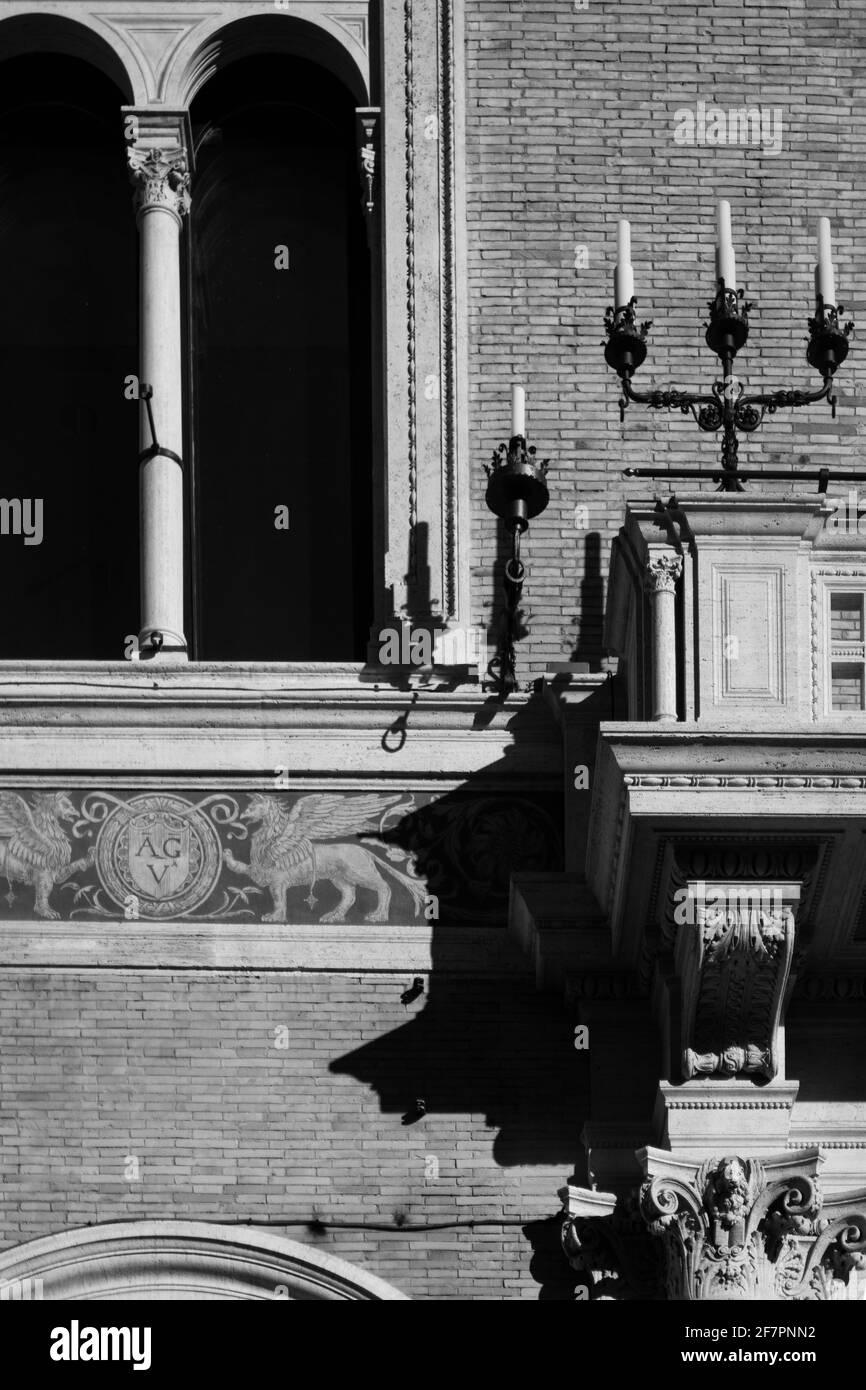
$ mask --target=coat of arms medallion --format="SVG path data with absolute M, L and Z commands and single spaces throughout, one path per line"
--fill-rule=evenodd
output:
M 194 805 L 180 796 L 165 794 L 143 794 L 117 804 L 101 825 L 96 846 L 96 869 L 104 890 L 122 908 L 134 900 L 141 918 L 168 919 L 194 910 L 211 895 L 219 877 L 222 859 L 220 841 L 214 826 Z

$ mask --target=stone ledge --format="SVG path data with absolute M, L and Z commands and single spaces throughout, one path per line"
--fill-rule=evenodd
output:
M 243 928 L 212 922 L 193 929 L 185 922 L 117 922 L 82 925 L 20 921 L 0 923 L 0 969 L 70 969 L 377 972 L 404 975 L 411 971 L 513 976 L 527 974 L 528 968 L 504 929 L 476 928 L 443 928 L 430 924 L 399 926 L 257 926 Z

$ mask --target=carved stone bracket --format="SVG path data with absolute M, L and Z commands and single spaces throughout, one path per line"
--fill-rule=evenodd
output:
M 681 1039 L 683 1076 L 760 1076 L 771 1080 L 779 1074 L 779 1024 L 794 950 L 796 909 L 799 904 L 801 884 L 793 882 L 689 881 L 674 914 L 679 924 L 674 954 L 683 997 Z
M 666 1297 L 670 1300 L 819 1300 L 848 1298 L 852 1280 L 858 1289 L 866 1262 L 866 1192 L 824 1201 L 817 1173 L 824 1156 L 817 1148 L 766 1161 L 732 1155 L 711 1159 L 696 1167 L 657 1150 L 645 1150 L 642 1156 L 647 1176 L 640 1193 L 640 1209 L 651 1233 L 660 1240 L 664 1254 Z
M 357 108 L 356 113 L 358 128 L 359 158 L 363 193 L 362 204 L 369 220 L 375 210 L 375 191 L 377 171 L 379 118 L 381 114 L 380 108 Z
M 132 145 L 128 149 L 128 164 L 134 189 L 134 205 L 137 215 L 152 208 L 164 208 L 180 219 L 190 208 L 190 175 L 186 150 L 181 146 L 160 148 Z

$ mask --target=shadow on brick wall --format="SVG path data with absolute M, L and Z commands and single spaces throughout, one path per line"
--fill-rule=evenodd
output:
M 457 1183 L 461 1181 L 460 1165 L 466 1163 L 466 1195 L 477 1194 L 477 1206 L 462 1206 L 460 1216 L 492 1216 L 507 1189 L 508 1216 L 526 1215 L 527 1262 L 544 1298 L 567 1298 L 574 1284 L 559 1246 L 557 1189 L 581 1153 L 580 1134 L 587 1110 L 588 1074 L 586 1055 L 574 1050 L 574 1025 L 561 996 L 536 990 L 532 964 L 518 949 L 507 928 L 507 884 L 512 874 L 539 869 L 554 871 L 562 867 L 561 825 L 557 812 L 528 785 L 526 771 L 512 773 L 508 755 L 436 803 L 405 816 L 383 839 L 414 856 L 417 872 L 432 885 L 444 886 L 440 821 L 451 810 L 458 819 L 462 838 L 458 870 L 465 878 L 448 918 L 431 924 L 432 967 L 423 993 L 412 990 L 412 969 L 395 989 L 395 1007 L 405 989 L 408 1020 L 330 1063 L 331 1073 L 350 1075 L 376 1091 L 382 1111 L 417 1129 L 419 1140 L 432 1118 L 462 1117 L 453 1131 Z M 512 728 L 518 748 L 523 725 L 537 738 L 544 706 L 539 697 L 515 712 Z M 492 1184 L 482 1174 L 497 1169 L 522 1170 Z M 498 924 L 489 926 L 491 894 L 499 902 Z M 542 1203 L 550 1215 L 533 1220 L 529 1214 Z M 479 810 L 474 819 L 465 809 L 474 796 Z M 473 924 L 473 901 L 483 926 Z

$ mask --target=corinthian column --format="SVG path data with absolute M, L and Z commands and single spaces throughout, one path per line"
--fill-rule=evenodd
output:
M 652 694 L 653 698 L 652 719 L 658 721 L 672 721 L 677 719 L 676 700 L 676 677 L 677 663 L 675 617 L 675 591 L 676 581 L 682 571 L 682 556 L 672 552 L 652 553 L 646 568 L 645 584 L 650 597 L 652 612 Z
M 183 631 L 184 593 L 183 390 L 179 240 L 183 215 L 189 210 L 189 168 L 185 113 L 154 113 L 144 110 L 125 115 L 134 137 L 127 152 L 140 238 L 140 382 L 152 389 L 150 404 L 158 449 L 155 444 L 144 400 L 140 409 L 140 536 L 141 626 L 139 644 L 142 655 L 186 659 L 186 643 Z

